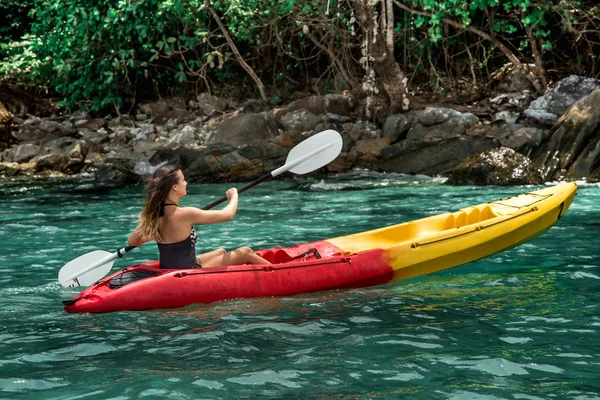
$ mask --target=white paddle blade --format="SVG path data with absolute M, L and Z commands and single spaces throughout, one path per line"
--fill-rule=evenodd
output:
M 96 282 L 108 274 L 114 263 L 116 257 L 114 253 L 101 250 L 97 250 L 85 254 L 71 261 L 61 268 L 58 275 L 58 280 L 63 287 L 69 287 L 88 286 Z M 96 267 L 91 268 L 94 264 Z
M 289 171 L 296 174 L 303 174 L 311 172 L 328 164 L 340 155 L 343 144 L 342 136 L 336 130 L 326 130 L 312 136 L 300 143 L 290 151 L 286 160 L 286 165 L 280 169 L 284 171 Z

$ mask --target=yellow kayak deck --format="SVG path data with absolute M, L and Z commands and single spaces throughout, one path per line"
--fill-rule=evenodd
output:
M 388 258 L 389 265 L 394 271 L 394 280 L 403 279 L 435 272 L 473 261 L 526 242 L 550 229 L 567 210 L 576 195 L 577 187 L 576 183 L 566 183 L 462 209 L 452 213 L 446 213 L 396 225 L 326 240 L 347 254 L 376 249 L 384 250 Z

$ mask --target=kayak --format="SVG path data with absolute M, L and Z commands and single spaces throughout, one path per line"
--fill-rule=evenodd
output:
M 574 182 L 558 185 L 421 219 L 354 234 L 282 248 L 263 249 L 255 252 L 272 263 L 271 265 L 239 265 L 199 269 L 170 270 L 160 269 L 157 261 L 130 266 L 95 283 L 70 300 L 64 301 L 64 309 L 70 313 L 97 313 L 181 307 L 196 303 L 208 303 L 230 299 L 289 295 L 301 293 L 372 286 L 432 273 L 465 264 L 488 256 L 526 242 L 550 229 L 566 212 L 576 195 L 577 186 Z

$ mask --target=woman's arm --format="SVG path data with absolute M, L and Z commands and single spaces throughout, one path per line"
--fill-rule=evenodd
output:
M 131 246 L 139 246 L 151 240 L 150 238 L 144 237 L 138 233 L 139 231 L 138 232 L 139 225 L 130 235 L 128 239 L 128 245 Z
M 193 207 L 185 207 L 181 208 L 184 218 L 193 225 L 207 224 L 211 224 L 223 222 L 227 222 L 233 219 L 236 213 L 238 205 L 238 196 L 237 189 L 233 188 L 226 191 L 226 196 L 229 202 L 222 210 L 203 210 Z

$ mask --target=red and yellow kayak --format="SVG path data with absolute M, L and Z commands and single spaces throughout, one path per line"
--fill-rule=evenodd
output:
M 70 300 L 64 302 L 64 309 L 70 313 L 90 312 L 94 313 L 180 307 L 196 303 L 207 303 L 229 299 L 287 295 L 308 292 L 372 286 L 432 273 L 464 264 L 521 244 L 543 233 L 553 226 L 568 209 L 576 194 L 576 183 L 567 183 L 535 191 L 409 222 L 345 236 L 283 248 L 268 249 L 256 251 L 273 265 L 240 265 L 205 269 L 171 270 L 158 269 L 158 262 L 143 263 L 126 268 L 101 280 Z

